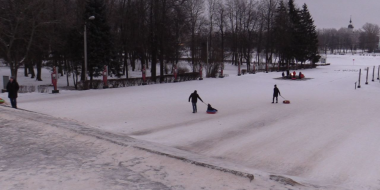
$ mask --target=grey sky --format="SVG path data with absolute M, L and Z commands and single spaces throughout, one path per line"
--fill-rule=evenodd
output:
M 353 26 L 357 29 L 362 28 L 363 25 L 368 22 L 369 23 L 380 25 L 380 0 L 295 0 L 296 5 L 301 8 L 304 3 L 306 3 L 318 29 L 325 28 L 334 28 L 338 29 L 342 27 L 347 27 L 349 23 L 350 16 L 352 16 Z

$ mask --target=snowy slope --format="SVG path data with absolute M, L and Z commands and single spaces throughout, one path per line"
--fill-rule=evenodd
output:
M 380 84 L 378 80 L 365 85 L 364 68 L 370 67 L 371 80 L 373 65 L 377 68 L 380 63 L 380 57 L 366 56 L 347 56 L 331 55 L 327 58 L 331 66 L 322 66 L 312 70 L 300 70 L 309 80 L 300 81 L 276 79 L 281 76 L 281 72 L 264 73 L 236 76 L 236 68 L 227 65 L 229 77 L 221 79 L 206 79 L 199 81 L 142 86 L 114 89 L 79 91 L 69 91 L 61 90 L 59 94 L 42 94 L 36 93 L 20 94 L 18 100 L 19 107 L 55 116 L 79 121 L 111 132 L 127 134 L 135 138 L 158 143 L 199 154 L 240 164 L 248 168 L 293 177 L 300 181 L 315 184 L 350 189 L 379 189 L 380 156 L 379 119 L 376 114 L 380 103 L 378 99 Z M 203 100 L 220 111 L 214 115 L 205 114 L 206 106 L 198 101 L 198 113 L 193 114 L 188 98 L 195 89 Z M 283 96 L 292 102 L 288 105 L 282 104 L 282 97 L 279 104 L 271 104 L 274 83 L 278 86 Z M 354 83 L 358 81 L 358 69 L 362 69 L 361 89 L 355 89 Z M 26 79 L 19 77 L 20 85 Z M 1 94 L 0 98 L 6 98 L 6 94 Z M 4 72 L 2 67 L 0 72 Z

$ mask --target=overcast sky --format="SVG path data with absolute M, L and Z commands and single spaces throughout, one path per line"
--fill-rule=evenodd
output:
M 349 23 L 350 16 L 352 16 L 352 21 L 355 28 L 356 29 L 362 28 L 363 25 L 368 22 L 369 23 L 380 25 L 380 0 L 295 0 L 296 5 L 301 8 L 304 3 L 306 3 L 318 29 L 325 28 L 334 28 L 338 29 L 342 27 L 347 27 Z

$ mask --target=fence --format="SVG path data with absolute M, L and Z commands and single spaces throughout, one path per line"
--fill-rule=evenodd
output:
M 114 88 L 133 86 L 137 86 L 142 85 L 144 79 L 140 78 L 130 78 L 128 79 L 109 79 L 108 82 L 109 87 Z M 21 85 L 20 84 L 18 93 L 33 93 L 31 92 L 48 93 L 50 92 L 55 88 L 51 85 L 45 85 L 31 86 Z M 199 78 L 199 73 L 195 72 L 196 73 L 188 73 L 177 75 L 177 82 L 196 80 Z M 87 85 L 92 89 L 96 89 L 103 88 L 103 80 L 93 80 L 91 81 L 86 81 Z M 163 76 L 163 83 L 171 83 L 175 81 L 174 75 L 167 75 Z M 146 82 L 147 84 L 151 84 L 160 83 L 160 76 L 157 76 L 155 81 L 150 77 L 146 77 Z M 83 86 L 83 82 L 78 82 L 78 88 L 80 89 L 84 89 Z
M 36 91 L 40 93 L 47 93 L 53 89 L 53 86 L 49 85 L 45 85 L 31 86 L 21 85 L 20 84 L 18 93 L 29 93 L 36 92 Z
M 108 86 L 111 88 L 115 88 L 133 86 L 137 86 L 142 85 L 144 79 L 140 78 L 129 78 L 127 79 L 109 79 L 108 82 Z M 91 89 L 96 89 L 103 88 L 103 81 L 101 80 L 93 80 L 91 81 L 86 81 L 86 84 L 82 82 L 78 82 L 78 88 L 80 89 L 84 89 L 84 85 L 86 85 Z M 195 72 L 191 73 L 186 73 L 177 75 L 177 82 L 196 80 L 199 78 L 199 73 Z M 155 80 L 152 79 L 152 77 L 146 77 L 146 81 L 144 81 L 148 84 L 151 84 L 160 83 L 161 78 L 159 77 L 161 76 L 157 76 Z M 163 83 L 171 83 L 175 81 L 174 75 L 164 75 L 163 78 Z

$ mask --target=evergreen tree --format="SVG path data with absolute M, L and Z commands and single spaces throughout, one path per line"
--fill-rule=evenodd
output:
M 302 32 L 301 23 L 300 10 L 295 6 L 294 1 L 295 0 L 289 0 L 288 5 L 290 22 L 291 24 L 291 49 L 293 53 L 292 58 L 293 59 L 298 60 L 302 59 L 302 55 L 304 54 L 304 51 L 302 46 L 303 42 L 303 36 Z
M 303 60 L 308 60 L 312 62 L 313 64 L 319 61 L 320 57 L 318 53 L 318 37 L 314 23 L 314 21 L 311 16 L 308 10 L 308 8 L 306 4 L 304 4 L 302 8 L 301 15 L 302 20 L 301 27 L 302 25 L 302 30 L 304 33 L 303 37 L 304 41 L 303 40 L 304 50 L 304 55 Z
M 285 62 L 290 63 L 297 62 L 301 62 L 301 65 L 309 60 L 313 63 L 318 62 L 320 57 L 318 54 L 318 38 L 316 30 L 314 24 L 314 22 L 309 12 L 306 4 L 303 5 L 302 10 L 298 9 L 294 4 L 294 0 L 288 0 L 288 8 L 283 1 L 280 1 L 279 5 L 276 11 L 275 22 L 276 49 L 279 55 L 280 59 L 280 63 L 284 64 Z
M 305 18 L 303 12 L 304 14 L 303 9 L 301 10 L 299 10 L 299 19 L 298 28 L 296 39 L 297 37 L 297 48 L 298 52 L 297 53 L 296 60 L 301 63 L 301 67 L 307 60 L 307 48 L 309 47 L 308 43 L 308 30 L 309 22 L 307 18 Z
M 115 64 L 112 58 L 113 58 L 112 52 L 113 46 L 110 30 L 106 17 L 106 5 L 104 0 L 88 0 L 86 6 L 85 14 L 84 18 L 86 23 L 87 29 L 87 40 L 88 66 L 87 66 L 89 74 L 91 81 L 95 77 L 101 76 L 103 69 L 104 65 L 110 66 L 110 67 L 111 70 L 113 66 L 115 70 L 120 67 L 116 65 L 110 65 L 111 62 Z M 92 20 L 88 19 L 92 16 L 96 18 Z

